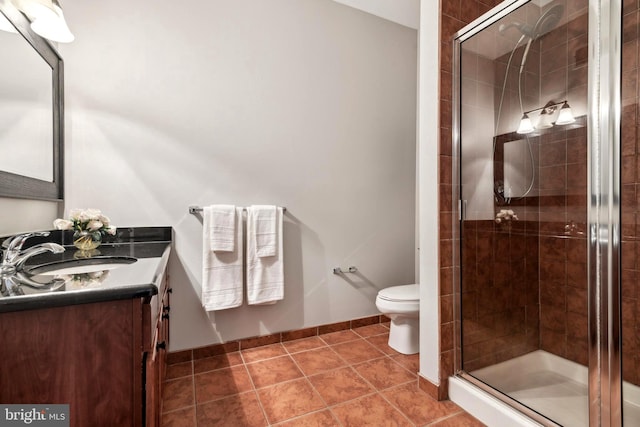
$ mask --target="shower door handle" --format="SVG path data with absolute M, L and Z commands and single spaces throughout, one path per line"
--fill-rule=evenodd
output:
M 458 204 L 458 216 L 459 221 L 465 220 L 466 219 L 467 201 L 468 200 L 459 199 Z

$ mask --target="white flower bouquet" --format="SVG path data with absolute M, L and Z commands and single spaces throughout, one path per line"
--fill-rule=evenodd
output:
M 508 209 L 510 210 L 501 209 L 496 215 L 495 222 L 499 224 L 503 221 L 519 220 L 518 216 L 513 212 L 515 211 Z
M 74 209 L 70 211 L 69 219 L 57 219 L 52 223 L 56 229 L 63 230 L 70 230 L 74 231 L 74 243 L 80 250 L 88 250 L 93 249 L 99 245 L 104 234 L 115 235 L 117 228 L 110 224 L 110 219 L 104 215 L 97 209 Z
M 104 215 L 97 209 L 72 209 L 70 213 L 69 219 L 56 219 L 53 224 L 56 229 L 63 230 L 86 231 L 94 233 L 98 232 L 102 235 L 106 234 L 115 235 L 117 228 L 110 224 L 110 219 Z

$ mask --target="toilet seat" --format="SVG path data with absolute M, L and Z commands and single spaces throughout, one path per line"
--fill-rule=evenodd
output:
M 383 289 L 378 292 L 378 298 L 386 301 L 397 302 L 402 302 L 419 301 L 419 285 L 415 284 L 411 284 L 407 285 L 394 286 Z

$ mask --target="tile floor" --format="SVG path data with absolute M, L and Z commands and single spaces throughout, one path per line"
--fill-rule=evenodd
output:
M 418 355 L 407 356 L 397 353 L 387 345 L 389 329 L 385 324 L 375 324 L 358 328 L 244 350 L 217 356 L 169 365 L 163 391 L 163 427 L 258 426 L 407 426 L 473 427 L 484 425 L 450 401 L 437 402 L 417 387 Z

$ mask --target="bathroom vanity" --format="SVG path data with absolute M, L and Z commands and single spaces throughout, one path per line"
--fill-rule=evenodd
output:
M 78 427 L 93 426 L 159 426 L 161 391 L 169 333 L 170 288 L 167 266 L 171 242 L 171 227 L 120 229 L 114 240 L 99 247 L 97 252 L 90 254 L 77 253 L 65 232 L 53 232 L 49 238 L 65 246 L 65 253 L 36 255 L 28 261 L 25 271 L 37 272 L 41 265 L 70 261 L 82 264 L 84 256 L 95 259 L 118 257 L 135 258 L 135 262 L 120 265 L 97 272 L 68 270 L 56 275 L 66 282 L 54 290 L 33 289 L 23 285 L 19 292 L 4 290 L 0 300 L 0 384 L 0 404 L 69 404 L 70 425 Z

